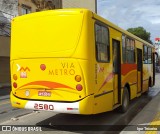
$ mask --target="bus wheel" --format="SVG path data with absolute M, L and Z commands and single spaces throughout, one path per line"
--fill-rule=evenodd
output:
M 151 80 L 149 78 L 147 90 L 143 93 L 146 95 L 148 95 L 149 91 L 149 89 L 151 82 L 150 84 Z
M 122 104 L 120 108 L 120 112 L 123 113 L 124 113 L 128 110 L 129 104 L 129 95 L 127 87 L 125 87 L 123 93 L 122 100 Z

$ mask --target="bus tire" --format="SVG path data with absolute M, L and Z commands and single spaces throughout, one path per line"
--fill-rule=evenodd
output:
M 149 78 L 148 83 L 148 85 L 147 90 L 143 93 L 146 95 L 148 95 L 149 91 L 150 83 L 151 82 Z
M 120 112 L 123 113 L 124 113 L 128 110 L 129 104 L 129 93 L 127 87 L 124 87 L 124 89 L 122 99 L 122 104 L 120 108 Z

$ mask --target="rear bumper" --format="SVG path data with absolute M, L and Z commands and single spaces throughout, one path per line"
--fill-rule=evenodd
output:
M 75 102 L 57 102 L 41 101 L 37 101 L 21 99 L 14 96 L 11 91 L 10 95 L 12 108 L 13 107 L 25 109 L 41 110 L 46 111 L 50 111 L 59 113 L 63 113 L 78 114 L 93 114 L 93 105 L 90 104 L 93 102 L 91 98 L 93 98 L 93 95 L 87 97 L 82 100 Z

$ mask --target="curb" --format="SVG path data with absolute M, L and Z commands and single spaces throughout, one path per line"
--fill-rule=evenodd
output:
M 11 98 L 10 97 L 10 95 L 6 95 L 4 96 L 0 96 L 0 101 L 7 99 Z
M 5 84 L 7 83 L 2 84 L 1 82 L 0 87 L 0 89 L 5 88 L 11 88 L 11 84 Z

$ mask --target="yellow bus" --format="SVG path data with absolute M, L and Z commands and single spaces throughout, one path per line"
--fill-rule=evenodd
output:
M 155 81 L 154 62 L 154 47 L 150 44 L 122 29 L 92 12 L 86 9 L 61 9 L 57 10 L 54 10 L 39 12 L 17 17 L 12 20 L 11 39 L 11 55 L 10 60 L 12 89 L 10 95 L 12 107 L 21 108 L 50 111 L 61 113 L 86 114 L 95 114 L 113 110 L 118 107 L 120 108 L 121 112 L 126 112 L 128 108 L 130 100 L 140 96 L 144 92 L 148 91 L 149 87 L 153 86 Z

